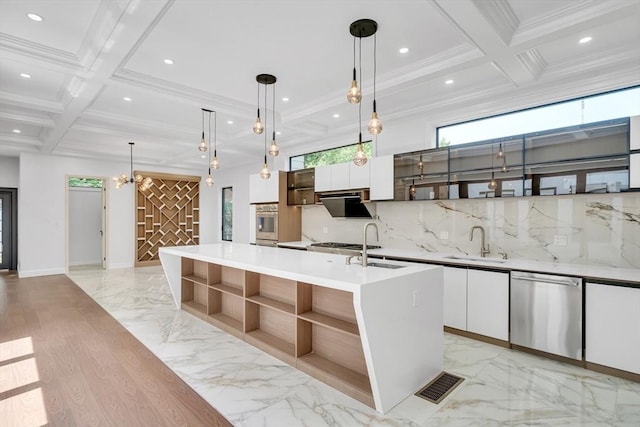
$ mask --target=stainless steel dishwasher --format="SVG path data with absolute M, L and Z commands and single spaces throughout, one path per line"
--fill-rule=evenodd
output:
M 513 271 L 511 275 L 510 288 L 510 323 L 511 331 L 510 340 L 512 344 L 542 351 L 578 360 L 582 359 L 583 339 L 582 326 L 583 322 L 582 297 L 582 278 Z

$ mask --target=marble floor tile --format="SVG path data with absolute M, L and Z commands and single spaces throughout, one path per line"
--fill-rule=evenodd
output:
M 160 266 L 105 271 L 86 269 L 71 271 L 69 277 L 207 401 L 236 426 L 349 426 L 531 426 L 535 425 L 586 426 L 640 426 L 640 384 L 627 381 L 577 367 L 450 334 L 445 334 L 444 370 L 466 379 L 438 405 L 415 396 L 410 396 L 384 415 L 322 383 L 252 346 L 181 310 L 176 310 L 170 290 Z

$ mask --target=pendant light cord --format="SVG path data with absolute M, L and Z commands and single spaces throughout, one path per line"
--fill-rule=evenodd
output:
M 264 87 L 265 92 L 264 97 L 264 111 L 265 116 L 264 133 L 264 153 L 265 165 L 267 162 L 267 132 L 268 134 L 267 127 L 268 118 L 267 109 L 267 85 L 265 82 Z
M 359 40 L 359 47 L 358 51 L 359 59 L 359 66 L 358 64 L 359 70 L 360 90 L 362 93 L 362 88 L 363 84 L 362 79 L 362 64 L 361 66 L 362 59 L 361 61 L 362 56 L 361 53 L 362 37 L 360 37 Z M 362 102 L 358 102 L 358 106 L 359 110 L 358 109 L 359 124 L 358 122 L 359 128 L 359 141 L 357 142 L 361 143 L 362 141 L 362 132 L 361 127 L 362 129 L 361 123 L 362 119 L 361 118 L 361 110 Z M 355 42 L 355 37 L 354 40 Z
M 130 182 L 132 182 L 134 181 L 133 172 L 133 142 L 131 142 L 130 145 Z
M 272 125 L 273 139 L 275 142 L 275 83 L 273 84 L 272 99 Z
M 214 111 L 214 157 L 217 157 L 217 113 L 218 112 Z
M 208 125 L 208 143 L 209 147 L 208 154 L 209 162 L 210 164 L 211 158 L 211 152 L 210 148 L 211 138 L 211 111 L 209 111 L 209 115 L 208 120 L 209 118 Z
M 376 86 L 377 64 L 377 34 L 374 34 L 374 54 L 373 81 L 373 112 L 377 112 L 376 103 Z

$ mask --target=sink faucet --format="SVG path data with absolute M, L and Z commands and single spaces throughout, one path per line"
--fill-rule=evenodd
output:
M 481 257 L 484 257 L 491 252 L 488 245 L 487 244 L 485 248 L 485 231 L 483 227 L 481 226 L 473 226 L 470 231 L 469 238 L 470 242 L 471 241 L 473 240 L 473 234 L 474 230 L 479 229 L 481 232 L 481 252 L 480 250 Z
M 369 226 L 373 226 L 375 228 L 376 234 L 376 240 L 379 241 L 379 234 L 377 224 L 373 222 L 369 222 L 364 225 L 363 234 L 363 239 L 362 262 L 362 266 L 365 267 L 367 266 L 367 230 Z

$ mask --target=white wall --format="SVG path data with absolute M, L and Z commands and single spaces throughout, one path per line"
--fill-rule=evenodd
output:
M 70 187 L 68 195 L 69 255 L 68 265 L 72 266 L 79 265 L 98 264 L 102 264 L 102 237 L 100 233 L 102 226 L 102 188 L 94 188 Z
M 11 188 L 19 188 L 19 159 L 16 157 L 4 157 L 0 157 L 0 187 Z
M 65 273 L 66 269 L 65 263 L 66 243 L 65 200 L 66 176 L 93 176 L 108 179 L 110 183 L 107 189 L 107 246 L 108 269 L 134 266 L 134 192 L 130 185 L 117 190 L 111 185 L 111 177 L 129 170 L 129 163 L 115 163 L 28 153 L 22 153 L 20 157 L 19 178 L 18 237 L 18 272 L 20 277 Z M 210 198 L 204 196 L 200 204 L 201 222 L 206 223 L 206 218 L 215 218 L 219 213 L 211 204 Z M 158 172 L 194 175 L 193 171 L 165 168 L 160 169 L 146 167 Z M 201 231 L 201 239 L 206 242 L 214 241 L 213 230 L 205 226 Z

